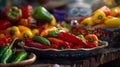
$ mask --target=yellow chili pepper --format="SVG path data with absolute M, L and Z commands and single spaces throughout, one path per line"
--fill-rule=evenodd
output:
M 13 26 L 6 29 L 6 36 L 8 37 L 17 38 L 15 37 L 21 38 L 21 33 L 18 27 L 17 26 Z

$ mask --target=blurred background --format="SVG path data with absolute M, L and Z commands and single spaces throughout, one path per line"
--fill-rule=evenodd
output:
M 118 0 L 0 0 L 0 9 L 2 9 L 6 6 L 10 6 L 9 7 L 13 6 L 17 6 L 19 7 L 29 5 L 33 5 L 31 6 L 35 9 L 37 6 L 41 6 L 40 5 L 45 7 L 47 9 L 52 13 L 54 14 L 57 20 L 57 21 L 61 21 L 65 19 L 63 18 L 70 17 L 74 18 L 78 17 L 82 17 L 91 16 L 93 11 L 94 11 L 104 5 L 105 7 L 105 5 L 109 7 L 111 7 L 118 6 L 120 3 L 120 1 Z

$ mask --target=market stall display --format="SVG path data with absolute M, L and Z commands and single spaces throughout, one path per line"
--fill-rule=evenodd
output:
M 96 55 L 99 54 L 96 52 L 100 50 L 98 49 L 104 48 L 108 46 L 108 42 L 103 40 L 100 40 L 96 34 L 92 33 L 84 35 L 82 33 L 78 35 L 74 33 L 71 33 L 68 28 L 62 27 L 62 25 L 58 23 L 56 23 L 56 20 L 53 14 L 52 14 L 43 7 L 41 6 L 39 6 L 35 9 L 31 8 L 33 7 L 29 5 L 25 7 L 8 7 L 3 10 L 1 14 L 2 14 L 0 18 L 1 19 L 3 23 L 1 25 L 2 28 L 0 28 L 0 38 L 2 39 L 0 42 L 0 46 L 7 46 L 7 43 L 11 43 L 11 39 L 12 41 L 17 38 L 18 38 L 18 42 L 14 44 L 14 47 L 17 46 L 24 49 L 29 53 L 30 52 L 35 53 L 37 56 L 37 58 L 69 58 L 74 57 L 79 58 L 83 58 Z M 5 39 L 6 38 L 11 38 L 9 39 Z M 103 14 L 103 16 L 102 19 L 104 16 Z M 4 38 L 5 40 L 3 40 Z M 4 43 L 2 42 L 4 41 Z

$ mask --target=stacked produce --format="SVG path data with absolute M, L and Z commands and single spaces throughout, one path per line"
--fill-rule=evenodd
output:
M 97 47 L 98 45 L 98 39 L 96 35 L 94 34 L 89 34 L 85 36 L 83 35 L 75 35 L 66 30 L 65 28 L 60 25 L 56 23 L 56 19 L 55 19 L 54 15 L 53 15 L 43 7 L 41 6 L 39 6 L 35 9 L 31 8 L 33 7 L 29 5 L 28 6 L 22 7 L 8 7 L 4 9 L 1 11 L 1 15 L 2 15 L 0 18 L 1 18 L 0 27 L 0 36 L 1 40 L 0 42 L 0 46 L 6 46 L 8 41 L 9 44 L 10 42 L 16 38 L 18 38 L 23 41 L 25 46 L 38 48 L 41 49 L 46 49 L 50 48 L 55 49 L 75 49 L 86 48 L 90 48 Z M 7 40 L 3 44 L 4 39 Z
M 93 15 L 89 17 L 85 17 L 84 19 L 80 21 L 80 26 L 89 26 L 97 28 L 119 28 L 120 26 L 120 17 L 119 19 L 120 15 L 120 8 L 119 7 L 109 8 L 106 6 L 104 6 L 100 8 L 93 12 Z

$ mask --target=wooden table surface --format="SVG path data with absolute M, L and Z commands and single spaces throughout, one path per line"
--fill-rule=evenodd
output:
M 104 48 L 98 51 L 98 55 L 92 57 L 88 57 L 83 59 L 74 59 L 73 57 L 73 60 L 67 59 L 51 59 L 53 60 L 49 59 L 42 59 L 38 61 L 37 61 L 32 65 L 26 67 L 103 67 L 101 66 L 105 67 L 103 65 L 107 64 L 108 66 L 106 67 L 113 65 L 112 67 L 114 66 L 115 67 L 120 67 L 120 59 L 119 61 L 120 55 L 120 48 Z M 117 60 L 115 59 L 119 59 L 117 61 L 119 62 L 116 62 L 113 60 Z M 113 61 L 114 61 L 115 62 L 111 62 Z M 113 63 L 115 64 L 112 64 Z

